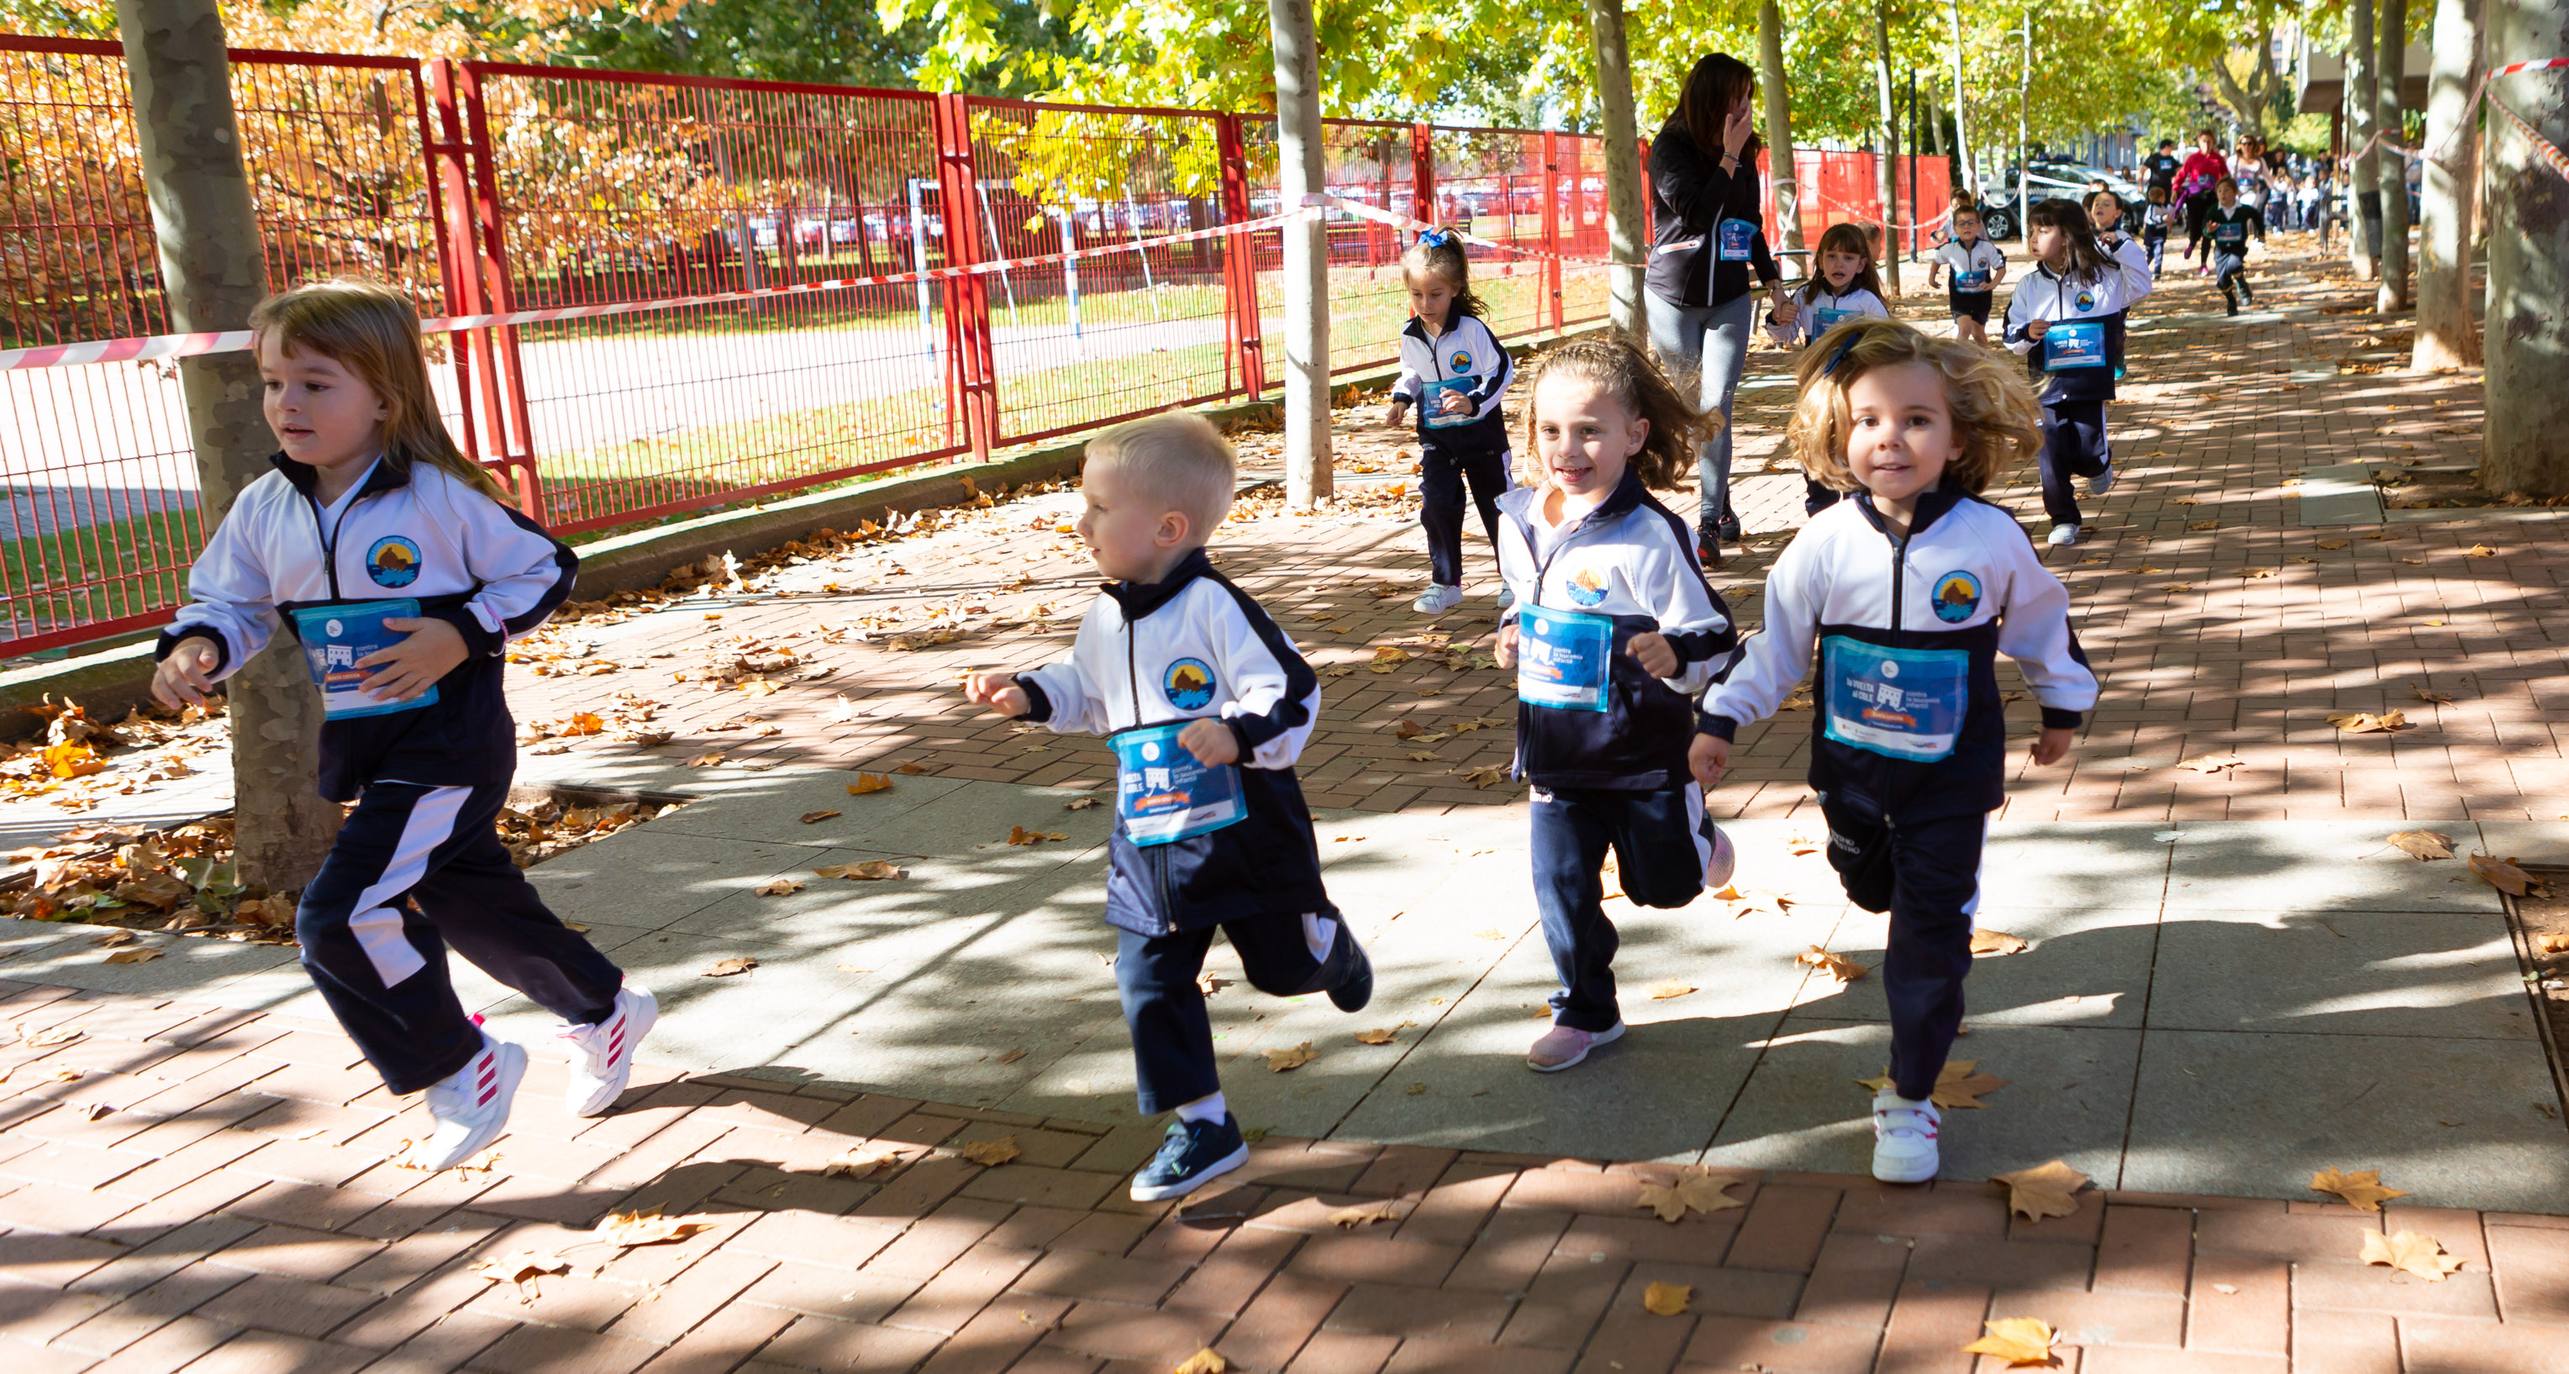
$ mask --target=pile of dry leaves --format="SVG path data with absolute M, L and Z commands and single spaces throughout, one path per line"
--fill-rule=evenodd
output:
M 112 726 L 92 719 L 77 701 L 55 701 L 49 694 L 42 704 L 25 708 L 45 721 L 43 733 L 9 745 L 0 759 L 0 797 L 46 796 L 61 810 L 88 811 L 109 795 L 131 795 L 147 785 L 193 774 L 195 755 L 221 744 L 220 730 L 205 724 L 223 713 L 222 701 L 172 714 L 137 707 Z M 107 777 L 109 759 L 118 753 L 152 749 L 156 754 L 142 767 Z

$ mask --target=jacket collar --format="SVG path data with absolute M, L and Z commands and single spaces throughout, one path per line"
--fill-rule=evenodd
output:
M 407 465 L 396 465 L 387 454 L 379 456 L 356 495 L 369 496 L 407 486 L 410 480 Z M 313 497 L 317 488 L 318 471 L 315 467 L 290 458 L 281 451 L 271 455 L 270 462 L 302 496 Z
M 1607 523 L 1636 509 L 1649 499 L 1647 489 L 1635 471 L 1628 467 L 1621 481 L 1602 503 L 1562 529 L 1564 535 L 1573 530 Z M 1513 487 L 1498 496 L 1497 503 L 1502 512 L 1522 520 L 1530 528 L 1540 519 L 1542 504 L 1550 488 L 1540 483 Z
M 1459 300 L 1449 301 L 1447 313 L 1440 327 L 1437 339 L 1441 340 L 1455 330 L 1463 313 Z M 1413 316 L 1404 327 L 1405 334 L 1423 341 L 1429 341 L 1422 322 Z
M 1914 539 L 1934 524 L 1941 517 L 1971 498 L 1969 494 L 1940 483 L 1938 487 L 1920 495 L 1909 529 L 1908 538 Z M 1875 506 L 1870 492 L 1859 489 L 1850 495 L 1866 520 L 1887 538 L 1892 537 L 1884 518 Z
M 1204 549 L 1199 547 L 1186 554 L 1161 580 L 1154 582 L 1110 582 L 1103 585 L 1102 591 L 1117 602 L 1128 624 L 1142 619 L 1172 599 L 1189 584 L 1197 578 L 1216 575 L 1212 563 Z

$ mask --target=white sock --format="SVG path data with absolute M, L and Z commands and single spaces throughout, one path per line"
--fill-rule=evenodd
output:
M 1308 951 L 1315 962 L 1325 962 L 1333 947 L 1339 921 L 1313 913 L 1305 913 L 1300 917 Z
M 1178 1106 L 1174 1112 L 1180 1120 L 1188 1122 L 1220 1122 L 1227 1114 L 1227 1104 L 1223 1093 L 1217 1091 L 1209 1096 Z

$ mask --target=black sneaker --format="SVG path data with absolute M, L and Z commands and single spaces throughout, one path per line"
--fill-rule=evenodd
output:
M 1721 550 L 1722 542 L 1717 526 L 1698 526 L 1696 552 L 1700 566 L 1709 568 L 1720 565 L 1722 558 Z
M 1160 1151 L 1133 1178 L 1128 1194 L 1134 1201 L 1151 1202 L 1182 1197 L 1215 1178 L 1238 1168 L 1248 1157 L 1249 1149 L 1234 1117 L 1227 1112 L 1219 1122 L 1190 1122 L 1176 1118 L 1169 1123 Z
M 1715 525 L 1715 532 L 1722 543 L 1734 546 L 1739 545 L 1743 539 L 1743 528 L 1737 513 L 1726 510 Z
M 2228 316 L 2234 317 L 2240 314 L 2240 306 L 2238 300 L 2234 297 L 2225 297 Z
M 1337 937 L 1348 941 L 1354 957 L 1352 970 L 1328 991 L 1329 1000 L 1341 1011 L 1351 1013 L 1362 1009 L 1369 1003 L 1374 983 L 1373 971 L 1369 958 L 1360 945 L 1356 944 L 1351 930 L 1341 921 Z

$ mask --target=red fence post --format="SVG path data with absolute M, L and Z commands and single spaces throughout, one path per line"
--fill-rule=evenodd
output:
M 1252 398 L 1263 395 L 1266 388 L 1261 321 L 1257 295 L 1254 233 L 1238 232 L 1224 237 L 1226 305 L 1233 318 L 1235 360 L 1245 393 Z M 1224 221 L 1237 224 L 1252 218 L 1245 148 L 1239 115 L 1217 115 L 1217 140 Z
M 507 259 L 496 171 L 476 62 L 464 62 L 453 69 L 461 74 L 455 88 L 463 118 L 464 152 L 473 180 L 473 216 L 478 229 L 478 251 L 469 257 L 478 263 L 486 310 L 499 314 L 517 309 Z M 516 327 L 510 325 L 499 330 L 476 352 L 491 365 L 486 375 L 492 396 L 493 442 L 500 458 L 519 470 L 521 497 L 527 516 L 542 523 L 547 518 L 534 448 Z
M 473 223 L 469 210 L 470 188 L 451 60 L 437 59 L 422 62 L 420 127 L 434 209 L 442 298 L 448 315 L 480 314 L 481 291 L 472 264 Z M 487 333 L 481 330 L 448 339 L 461 413 L 462 446 L 469 461 L 482 461 L 481 429 L 473 422 L 475 362 L 477 351 L 487 358 Z
M 950 344 L 950 394 L 958 402 L 968 445 L 976 460 L 987 461 L 1000 436 L 995 358 L 986 279 L 978 273 L 946 278 L 944 295 Z M 968 96 L 946 94 L 935 97 L 935 123 L 945 266 L 962 267 L 981 261 L 979 249 L 984 231 L 979 212 L 979 182 L 970 132 Z
M 1560 193 L 1562 182 L 1559 173 L 1560 134 L 1547 131 L 1542 134 L 1542 159 L 1541 196 L 1544 252 L 1544 290 L 1549 301 L 1552 327 L 1556 332 L 1564 328 L 1564 298 L 1561 259 L 1563 244 L 1560 221 Z
M 1414 205 L 1413 218 L 1441 227 L 1447 218 L 1441 214 L 1437 205 L 1435 162 L 1432 135 L 1429 125 L 1424 122 L 1414 122 L 1412 126 L 1412 170 Z

